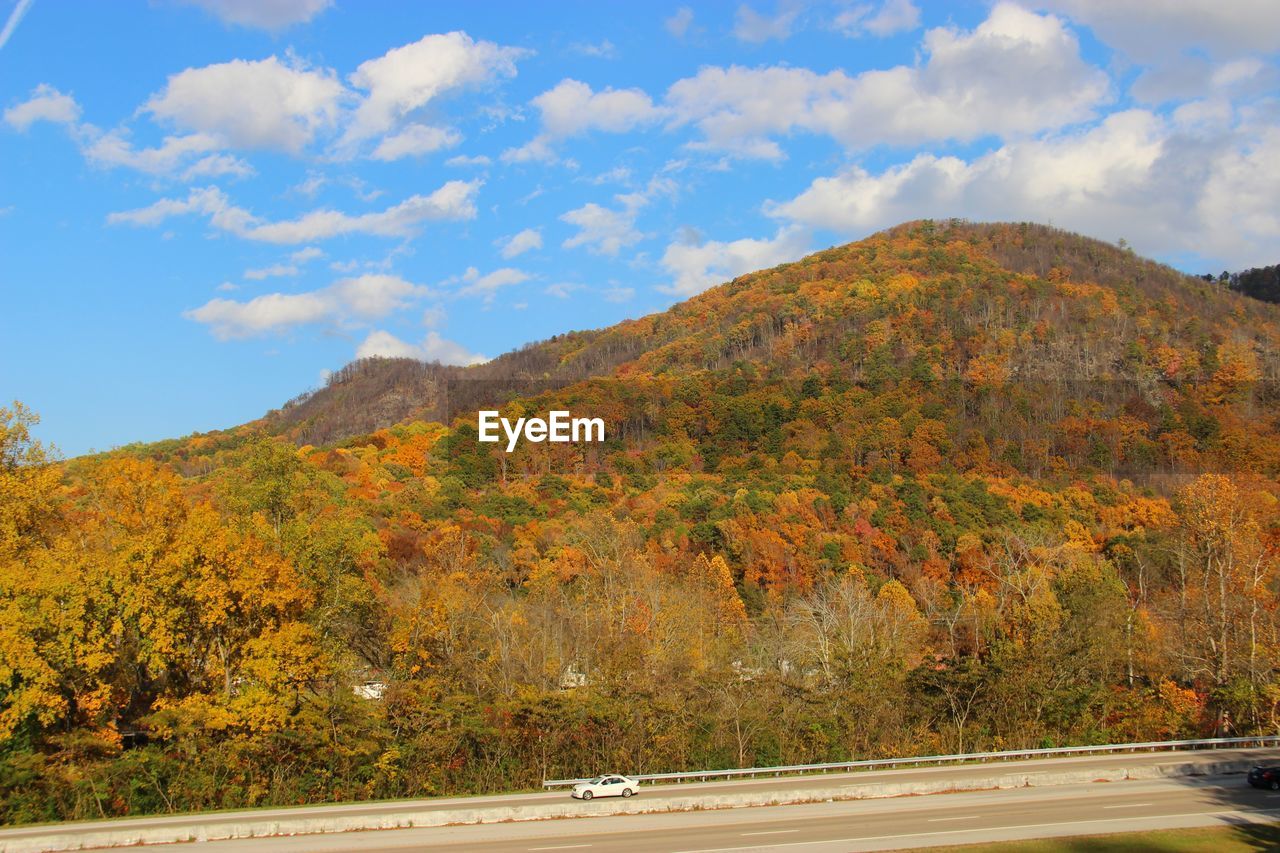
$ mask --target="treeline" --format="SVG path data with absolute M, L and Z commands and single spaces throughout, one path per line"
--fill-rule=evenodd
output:
M 1277 505 L 1274 481 L 1243 474 L 1197 476 L 1167 500 L 1127 491 L 1113 481 L 1050 487 L 926 471 L 941 464 L 920 435 L 897 450 L 877 447 L 864 485 L 804 487 L 805 472 L 761 458 L 757 477 L 721 460 L 724 477 L 668 475 L 662 479 L 610 462 L 591 472 L 560 468 L 475 474 L 442 429 L 423 424 L 376 435 L 356 448 L 298 452 L 274 439 L 257 439 L 223 451 L 211 475 L 184 479 L 166 465 L 126 458 L 58 471 L 26 435 L 27 414 L 5 416 L 4 550 L 0 557 L 0 710 L 0 806 L 6 822 L 537 787 L 540 780 L 618 767 L 644 772 L 1276 730 L 1280 625 L 1277 621 Z M 381 699 L 362 698 L 352 689 L 369 681 L 386 687 Z M 464 476 L 493 478 L 467 488 Z
M 1280 264 L 1271 266 L 1250 269 L 1240 272 L 1230 273 L 1225 271 L 1215 278 L 1210 273 L 1202 276 L 1205 281 L 1216 282 L 1240 294 L 1262 301 L 1272 303 L 1280 303 Z

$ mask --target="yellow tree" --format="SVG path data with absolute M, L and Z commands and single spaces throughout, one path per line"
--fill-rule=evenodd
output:
M 1182 536 L 1177 556 L 1180 573 L 1180 618 L 1184 623 L 1182 655 L 1192 675 L 1208 676 L 1219 687 L 1238 676 L 1246 676 L 1255 687 L 1262 683 L 1273 667 L 1264 647 L 1265 617 L 1274 611 L 1276 603 L 1272 588 L 1277 566 L 1275 554 L 1264 546 L 1261 513 L 1275 510 L 1275 500 L 1269 494 L 1220 474 L 1203 474 L 1180 493 Z

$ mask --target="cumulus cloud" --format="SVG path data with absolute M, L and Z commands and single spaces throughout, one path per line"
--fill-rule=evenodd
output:
M 1057 17 L 1035 14 L 1001 2 L 973 32 L 937 27 L 924 35 L 924 64 L 866 71 L 851 77 L 839 69 L 823 75 L 807 69 L 780 66 L 756 69 L 709 67 L 670 86 L 666 98 L 674 126 L 693 124 L 704 134 L 703 146 L 746 157 L 780 159 L 784 154 L 772 137 L 800 130 L 829 135 L 850 149 L 885 144 L 909 145 L 935 141 L 1026 134 L 1087 119 L 1112 95 L 1106 74 L 1082 61 L 1077 40 L 1068 27 Z
M 575 53 L 585 56 L 604 59 L 613 59 L 618 57 L 616 46 L 610 41 L 606 39 L 598 43 L 576 43 L 572 45 L 570 49 Z
M 687 6 L 682 6 L 672 15 L 664 20 L 664 26 L 669 33 L 676 38 L 683 39 L 689 31 L 695 16 L 693 10 Z
M 593 202 L 567 212 L 559 217 L 562 221 L 577 226 L 578 232 L 562 242 L 562 248 L 585 247 L 598 254 L 614 256 L 622 249 L 643 239 L 645 235 L 636 228 L 636 221 L 641 210 L 658 197 L 675 195 L 679 187 L 669 178 L 659 176 L 650 180 L 644 189 L 635 192 L 615 194 L 614 198 L 621 206 L 615 210 Z
M 662 264 L 673 277 L 673 282 L 659 289 L 683 297 L 689 297 L 741 274 L 797 259 L 808 251 L 810 237 L 804 229 L 793 226 L 779 228 L 773 239 L 745 238 L 729 242 L 709 241 L 696 245 L 678 241 L 669 245 L 662 258 Z
M 445 161 L 446 166 L 457 168 L 466 167 L 483 167 L 491 165 L 491 159 L 483 155 L 457 155 Z
M 81 109 L 73 98 L 46 84 L 40 84 L 27 100 L 5 111 L 4 118 L 15 129 L 25 132 L 34 122 L 45 121 L 65 126 L 88 163 L 99 168 L 128 168 L 155 177 L 175 177 L 185 181 L 214 177 L 247 177 L 255 172 L 243 159 L 219 151 L 223 146 L 220 140 L 204 132 L 165 136 L 157 146 L 136 148 L 125 130 L 119 128 L 105 132 L 90 124 L 80 122 Z
M 1108 240 L 1124 237 L 1145 254 L 1181 253 L 1189 249 L 1237 268 L 1274 262 L 1274 245 L 1280 238 L 1280 217 L 1273 202 L 1280 190 L 1280 126 L 1247 123 L 1225 133 L 1216 126 L 1183 125 L 1142 109 L 1113 114 L 1095 127 L 1045 139 L 1014 141 L 972 160 L 924 154 L 875 174 L 856 166 L 834 176 L 818 179 L 792 200 L 765 206 L 768 213 L 784 220 L 855 236 L 908 219 L 960 215 L 977 219 L 1052 221 L 1056 225 Z
M 185 312 L 184 316 L 210 327 L 215 337 L 221 340 L 246 337 L 290 328 L 295 326 L 320 322 L 330 317 L 331 307 L 325 299 L 314 293 L 290 294 L 272 293 L 257 297 L 245 303 L 218 297 L 198 308 Z
M 183 173 L 184 177 L 212 177 L 228 175 L 242 177 L 252 174 L 252 168 L 242 160 L 228 155 L 215 155 L 211 153 L 221 148 L 220 142 L 207 134 L 200 133 L 164 137 L 160 145 L 149 148 L 135 148 L 122 130 L 115 130 L 100 135 L 84 134 L 86 139 L 82 147 L 84 156 L 91 164 L 101 167 L 124 167 L 155 176 L 175 174 L 185 163 L 191 163 Z
M 531 277 L 522 270 L 508 267 L 498 269 L 486 274 L 481 275 L 476 267 L 469 267 L 461 278 L 466 285 L 458 291 L 458 295 L 465 296 L 482 296 L 487 303 L 493 301 L 499 289 L 522 283 Z
M 376 160 L 391 161 L 410 156 L 422 156 L 446 148 L 455 146 L 462 141 L 462 135 L 451 129 L 435 127 L 412 123 L 396 134 L 383 138 L 371 155 Z
M 1233 0 L 1227 4 L 1219 0 L 1181 0 L 1175 3 L 1160 3 L 1156 13 L 1150 0 L 1037 0 L 1032 5 L 1060 12 L 1091 29 L 1104 42 L 1140 62 L 1161 62 L 1169 56 L 1191 49 L 1203 50 L 1220 60 L 1254 53 L 1273 54 L 1280 43 L 1280 5 L 1270 0 Z
M 1226 81 L 1219 77 L 1225 67 L 1235 65 L 1238 70 L 1258 62 L 1256 55 L 1275 54 L 1280 40 L 1280 5 L 1268 0 L 1241 0 L 1227 4 L 1212 0 L 1189 0 L 1160 6 L 1159 14 L 1152 14 L 1151 5 L 1143 0 L 1038 0 L 1036 5 L 1065 14 L 1074 21 L 1091 29 L 1096 36 L 1128 59 L 1143 67 L 1131 86 L 1131 94 L 1142 103 L 1158 104 L 1173 100 L 1204 97 L 1214 89 L 1233 88 L 1233 95 L 1274 93 L 1277 83 L 1277 67 L 1254 68 L 1246 79 Z
M 390 357 L 411 358 L 423 361 L 462 366 L 468 366 L 483 363 L 489 360 L 486 356 L 472 352 L 460 344 L 444 338 L 434 331 L 430 331 L 420 344 L 411 344 L 386 331 L 374 329 L 359 346 L 356 353 L 356 358 L 379 357 Z
M 225 22 L 238 25 L 269 30 L 279 30 L 296 24 L 308 22 L 332 5 L 333 0 L 180 0 L 183 4 L 197 6 L 213 14 Z
M 584 286 L 580 284 L 569 282 L 557 282 L 547 286 L 544 290 L 545 293 L 559 299 L 568 299 L 574 291 L 581 290 Z
M 852 36 L 861 35 L 866 33 L 879 37 L 885 37 L 913 30 L 920 26 L 920 11 L 911 0 L 884 0 L 878 10 L 868 4 L 855 6 L 839 13 L 833 23 L 836 29 Z
M 572 79 L 564 79 L 552 89 L 534 98 L 532 102 L 541 112 L 542 132 L 525 146 L 505 151 L 502 158 L 509 162 L 547 161 L 555 159 L 553 144 L 560 140 L 593 130 L 615 133 L 626 132 L 638 126 L 657 121 L 663 113 L 641 89 L 605 89 L 596 93 L 588 84 Z
M 4 119 L 10 126 L 20 131 L 25 131 L 34 123 L 41 121 L 73 126 L 79 120 L 81 109 L 73 97 L 63 93 L 48 84 L 40 84 L 32 92 L 28 99 L 4 111 Z
M 531 250 L 538 249 L 544 246 L 540 230 L 532 228 L 527 228 L 515 234 L 497 241 L 501 248 L 501 254 L 503 258 L 510 259 Z
M 303 265 L 324 255 L 323 251 L 315 247 L 308 247 L 291 253 L 287 263 L 277 263 L 264 267 L 247 269 L 243 274 L 245 279 L 252 280 L 262 280 L 273 277 L 287 277 L 299 275 Z
M 183 129 L 210 135 L 233 147 L 278 149 L 295 154 L 312 141 L 318 130 L 336 123 L 346 91 L 332 73 L 284 63 L 274 56 L 258 61 L 237 60 L 196 68 L 190 68 L 169 77 L 166 87 L 150 99 L 143 109 Z
M 234 205 L 223 191 L 216 187 L 194 188 L 185 199 L 163 198 L 146 207 L 108 214 L 107 223 L 140 226 L 155 226 L 174 216 L 194 214 L 206 216 L 213 227 L 245 239 L 280 244 L 294 244 L 326 239 L 348 234 L 363 234 L 388 237 L 411 237 L 427 222 L 470 219 L 476 215 L 474 200 L 480 181 L 450 181 L 429 195 L 415 195 L 398 204 L 381 211 L 353 215 L 330 209 L 313 210 L 296 219 L 272 222 L 262 220 L 243 208 Z
M 345 324 L 379 319 L 407 306 L 412 299 L 428 295 L 431 290 L 393 275 L 368 274 L 341 280 L 322 290 L 294 294 L 276 293 L 265 294 L 243 302 L 218 297 L 197 308 L 184 313 L 185 317 L 208 326 L 217 339 L 224 340 L 282 332 L 299 326 L 323 323 Z
M 356 108 L 345 131 L 341 145 L 349 148 L 363 140 L 391 132 L 403 118 L 445 94 L 463 87 L 477 85 L 516 74 L 516 61 L 529 54 L 526 50 L 473 39 L 464 32 L 426 35 L 416 42 L 390 50 L 382 56 L 361 63 L 347 79 L 352 86 L 367 93 Z
M 609 209 L 593 202 L 567 212 L 561 216 L 561 220 L 578 228 L 578 232 L 563 241 L 562 246 L 568 248 L 586 247 L 599 254 L 614 256 L 622 249 L 639 241 L 644 236 L 635 226 L 637 212 L 635 208 L 625 206 L 619 210 Z
M 737 8 L 733 33 L 737 39 L 750 43 L 761 43 L 772 39 L 785 40 L 790 36 L 796 20 L 804 6 L 797 0 L 780 0 L 773 15 L 761 14 L 745 3 Z

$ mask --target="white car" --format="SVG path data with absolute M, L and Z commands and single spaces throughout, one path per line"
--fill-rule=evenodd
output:
M 632 778 L 613 774 L 598 776 L 588 781 L 576 784 L 571 791 L 572 797 L 584 800 L 590 800 L 596 797 L 621 796 L 627 799 L 638 792 L 639 782 Z

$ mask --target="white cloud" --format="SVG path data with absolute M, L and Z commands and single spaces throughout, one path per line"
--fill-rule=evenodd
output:
M 180 177 L 182 181 L 189 182 L 201 178 L 230 177 L 243 178 L 255 175 L 255 170 L 245 161 L 237 157 L 226 154 L 210 154 L 201 158 L 181 172 Z
M 289 277 L 299 275 L 300 267 L 294 264 L 286 264 L 278 263 L 266 267 L 246 269 L 242 277 L 249 280 L 262 280 L 273 277 Z
M 780 228 L 772 239 L 759 239 L 745 238 L 729 242 L 708 241 L 696 246 L 681 242 L 670 243 L 663 256 L 662 264 L 673 276 L 673 283 L 658 289 L 683 297 L 692 296 L 738 275 L 797 259 L 808 251 L 810 235 L 803 229 L 792 226 Z
M 542 236 L 540 230 L 532 228 L 527 228 L 517 233 L 497 241 L 501 248 L 501 254 L 503 258 L 510 259 L 530 250 L 542 248 L 543 244 Z
M 352 216 L 339 211 L 329 210 L 313 211 L 295 220 L 260 224 L 244 235 L 251 239 L 277 243 L 298 243 L 325 239 L 345 234 L 356 233 L 393 237 L 409 237 L 414 235 L 422 223 L 429 221 L 462 220 L 473 218 L 476 214 L 474 199 L 480 182 L 450 181 L 429 195 L 415 195 L 398 204 L 383 211 Z
M 3 119 L 11 126 L 20 131 L 25 131 L 35 122 L 46 121 L 58 124 L 73 125 L 79 120 L 81 110 L 74 98 L 47 84 L 40 84 L 32 92 L 27 100 L 5 110 Z
M 160 118 L 188 130 L 211 135 L 231 146 L 249 148 L 271 148 L 296 153 L 312 141 L 317 131 L 336 123 L 346 91 L 332 73 L 283 63 L 273 56 L 261 61 L 233 60 L 229 62 L 185 70 L 170 77 L 164 90 L 151 98 L 143 108 Z
M 465 155 L 458 155 L 445 160 L 445 165 L 451 167 L 468 167 L 473 166 L 480 167 L 489 166 L 492 162 L 489 157 L 482 155 L 469 156 Z
M 632 175 L 631 169 L 624 166 L 616 166 L 602 173 L 601 173 L 590 179 L 590 183 L 598 186 L 607 183 L 618 183 L 625 184 L 630 182 Z
M 190 134 L 182 136 L 166 136 L 158 147 L 135 149 L 122 130 L 114 130 L 96 137 L 84 145 L 84 155 L 89 162 L 97 166 L 112 167 L 122 166 L 153 175 L 172 174 L 179 165 L 195 156 L 202 155 L 220 148 L 219 141 L 206 134 Z
M 35 89 L 28 100 L 7 110 L 4 117 L 11 126 L 24 131 L 35 121 L 47 121 L 67 126 L 71 136 L 90 165 L 106 168 L 124 167 L 157 177 L 177 177 L 184 181 L 212 177 L 247 177 L 255 172 L 243 159 L 219 152 L 223 142 L 208 133 L 196 133 L 165 136 L 157 147 L 135 148 L 126 130 L 120 128 L 105 132 L 90 124 L 79 124 L 80 108 L 73 98 L 44 83 Z
M 518 269 L 508 267 L 495 270 L 487 274 L 481 275 L 475 267 L 469 267 L 461 278 L 467 284 L 458 291 L 458 295 L 467 296 L 482 296 L 486 302 L 492 302 L 500 288 L 522 283 L 530 278 L 528 274 Z
M 297 294 L 269 293 L 244 302 L 217 297 L 202 306 L 184 313 L 185 317 L 210 327 L 215 337 L 222 340 L 248 337 L 287 330 L 298 326 L 322 323 L 346 323 L 379 319 L 407 306 L 412 299 L 429 295 L 430 289 L 391 275 L 368 274 L 341 280 L 324 289 Z
M 679 39 L 683 39 L 689 31 L 694 19 L 694 12 L 689 6 L 682 6 L 671 16 L 664 20 L 664 26 L 671 35 Z
M 138 226 L 155 226 L 174 216 L 197 214 L 208 216 L 212 225 L 220 230 L 243 235 L 252 227 L 256 219 L 246 210 L 232 205 L 224 192 L 217 187 L 193 188 L 185 199 L 164 198 L 140 209 L 109 213 L 105 222 L 112 225 L 123 224 Z
M 1154 9 L 1151 0 L 1034 0 L 1033 5 L 1061 12 L 1092 29 L 1099 39 L 1141 62 L 1161 63 L 1172 55 L 1193 49 L 1203 50 L 1218 58 L 1230 58 L 1252 53 L 1273 54 L 1280 43 L 1280 5 L 1271 0 L 1183 0 L 1161 3 Z
M 262 280 L 273 277 L 289 277 L 298 275 L 301 271 L 301 267 L 307 263 L 324 255 L 323 251 L 315 247 L 308 247 L 291 253 L 288 263 L 277 263 L 265 267 L 248 269 L 243 273 L 244 278 L 251 280 Z
M 0 50 L 4 47 L 15 31 L 32 4 L 33 0 L 18 0 L 10 13 L 3 28 L 0 31 Z
M 611 256 L 615 255 L 622 249 L 639 241 L 644 236 L 635 226 L 637 211 L 628 206 L 620 210 L 613 210 L 592 202 L 583 206 L 567 212 L 559 218 L 563 221 L 579 228 L 577 233 L 562 242 L 564 249 L 585 246 L 597 253 Z
M 398 358 L 411 358 L 423 361 L 464 366 L 479 364 L 488 361 L 487 357 L 470 351 L 462 345 L 444 338 L 434 331 L 430 331 L 421 344 L 410 344 L 383 330 L 373 330 L 359 346 L 356 353 L 357 358 L 379 357 Z
M 1111 96 L 1107 75 L 1081 60 L 1077 39 L 1058 17 L 1037 15 L 1005 2 L 993 7 L 988 18 L 970 33 L 942 27 L 928 31 L 923 39 L 927 60 L 919 66 L 866 71 L 852 77 L 839 70 L 821 75 L 807 69 L 780 66 L 758 69 L 709 67 L 671 86 L 666 97 L 676 126 L 694 123 L 706 137 L 703 146 L 747 157 L 781 159 L 782 151 L 771 137 L 800 130 L 829 135 L 848 148 L 859 149 L 881 144 L 909 145 L 949 139 L 967 141 L 990 135 L 1021 135 L 1085 120 Z
M 558 299 L 567 299 L 574 291 L 582 289 L 583 285 L 574 283 L 564 282 L 558 282 L 552 284 L 545 288 L 544 292 Z
M 572 45 L 570 49 L 575 53 L 585 56 L 596 58 L 611 59 L 617 58 L 617 50 L 614 44 L 607 39 L 597 43 L 576 43 Z
M 295 24 L 307 22 L 331 6 L 334 0 L 181 0 L 184 4 L 198 6 L 228 23 L 269 30 L 279 30 Z
M 221 340 L 245 337 L 323 321 L 330 316 L 331 306 L 316 293 L 292 294 L 272 293 L 257 297 L 245 303 L 222 298 L 215 298 L 199 308 L 185 312 L 183 316 L 211 327 L 213 334 Z
M 622 205 L 620 209 L 610 209 L 593 202 L 567 212 L 560 217 L 562 221 L 578 227 L 579 232 L 562 242 L 562 248 L 573 248 L 584 246 L 595 253 L 614 256 L 622 249 L 643 239 L 645 235 L 634 226 L 640 211 L 657 197 L 665 195 L 674 195 L 679 189 L 673 180 L 663 177 L 655 177 L 640 191 L 617 194 L 613 198 Z
M 369 319 L 383 317 L 405 306 L 410 298 L 428 295 L 431 291 L 423 286 L 413 284 L 397 276 L 384 274 L 366 274 L 353 278 L 343 279 L 333 285 L 326 291 L 346 313 Z
M 1237 268 L 1274 262 L 1274 247 L 1280 239 L 1280 217 L 1273 201 L 1280 192 L 1280 126 L 1247 123 L 1223 133 L 1219 124 L 1183 126 L 1141 109 L 1112 114 L 1096 127 L 1047 139 L 1015 141 L 971 161 L 925 154 L 876 174 L 855 166 L 836 176 L 816 180 L 794 200 L 765 206 L 768 213 L 788 221 L 829 229 L 850 237 L 913 218 L 943 218 L 957 215 L 984 220 L 1052 220 L 1053 224 L 1110 241 L 1125 237 L 1143 254 L 1196 253 Z
M 551 89 L 534 98 L 532 102 L 541 112 L 542 130 L 538 136 L 521 148 L 507 150 L 502 156 L 508 162 L 548 161 L 556 158 L 551 146 L 557 141 L 592 130 L 620 133 L 659 119 L 663 113 L 653 103 L 649 95 L 639 89 L 606 89 L 595 93 L 588 84 L 572 79 L 565 79 Z
M 368 91 L 352 116 L 341 144 L 347 148 L 363 140 L 390 132 L 407 116 L 448 92 L 467 86 L 478 85 L 500 77 L 513 77 L 516 73 L 515 61 L 528 55 L 528 51 L 484 41 L 476 42 L 463 32 L 426 35 L 416 42 L 390 50 L 382 56 L 361 63 L 348 79 L 353 87 Z
M 918 28 L 920 24 L 920 11 L 911 0 L 885 0 L 873 15 L 871 5 L 859 5 L 841 12 L 833 21 L 835 28 L 851 36 L 867 33 L 879 37 L 886 37 Z
M 385 137 L 374 150 L 371 155 L 376 160 L 391 161 L 410 156 L 422 156 L 446 148 L 455 146 L 462 141 L 462 135 L 451 129 L 434 127 L 418 124 L 412 124 L 394 135 Z
M 307 172 L 307 177 L 302 181 L 286 190 L 288 194 L 295 194 L 309 198 L 313 198 L 321 189 L 329 183 L 329 179 L 322 173 L 317 171 L 312 170 Z
M 448 316 L 442 306 L 433 306 L 424 309 L 422 317 L 422 323 L 424 327 L 431 328 L 442 326 Z
M 450 181 L 429 195 L 414 195 L 399 204 L 377 212 L 353 215 L 330 209 L 314 210 L 294 220 L 267 222 L 232 204 L 223 191 L 215 187 L 192 189 L 186 199 L 161 199 L 145 208 L 108 214 L 107 223 L 140 226 L 154 226 L 174 216 L 192 214 L 206 215 L 214 227 L 245 239 L 281 244 L 294 244 L 326 239 L 347 234 L 364 234 L 388 237 L 409 237 L 414 235 L 422 224 L 429 221 L 472 219 L 476 213 L 474 198 L 481 182 Z
M 745 4 L 738 6 L 735 17 L 734 36 L 740 40 L 752 43 L 761 43 L 772 39 L 785 40 L 791 35 L 793 26 L 804 6 L 797 0 L 779 0 L 775 14 L 771 16 L 762 14 Z

